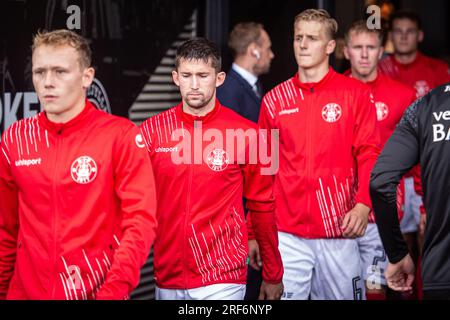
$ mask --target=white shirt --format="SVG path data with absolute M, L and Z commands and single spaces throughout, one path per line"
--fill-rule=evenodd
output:
M 235 71 L 247 81 L 258 96 L 258 92 L 257 85 L 258 77 L 254 75 L 248 71 L 234 63 L 232 65 L 232 69 Z

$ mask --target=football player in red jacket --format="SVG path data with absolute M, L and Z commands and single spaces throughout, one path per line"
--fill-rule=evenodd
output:
M 433 58 L 422 53 L 419 49 L 419 44 L 424 40 L 424 33 L 421 26 L 421 21 L 418 15 L 413 12 L 404 10 L 395 12 L 391 18 L 390 25 L 390 30 L 392 41 L 394 48 L 394 53 L 381 60 L 379 64 L 380 70 L 392 78 L 401 82 L 413 88 L 416 92 L 416 98 L 422 97 L 430 90 L 440 85 L 450 81 L 449 68 L 446 62 Z
M 216 87 L 224 83 L 225 73 L 221 72 L 220 55 L 216 45 L 203 38 L 187 40 L 177 50 L 173 80 L 180 89 L 182 100 L 178 105 L 147 120 L 140 126 L 154 168 L 158 203 L 157 214 L 158 225 L 154 249 L 154 264 L 157 299 L 215 300 L 230 299 L 239 300 L 244 298 L 247 272 L 248 239 L 242 197 L 246 197 L 247 215 L 252 217 L 255 237 L 258 242 L 264 262 L 263 277 L 259 299 L 279 299 L 283 290 L 282 280 L 283 268 L 278 246 L 272 176 L 265 173 L 262 157 L 257 156 L 258 144 L 266 141 L 255 124 L 220 104 L 216 97 Z
M 259 121 L 261 128 L 278 129 L 280 144 L 279 170 L 275 177 L 275 192 L 280 246 L 284 269 L 283 283 L 285 287 L 284 299 L 361 299 L 363 294 L 357 238 L 364 235 L 371 206 L 368 184 L 371 170 L 379 152 L 380 141 L 375 109 L 371 96 L 370 88 L 358 81 L 336 73 L 329 65 L 329 58 L 336 46 L 335 38 L 338 23 L 324 10 L 309 9 L 296 16 L 294 26 L 294 37 L 293 46 L 299 71 L 293 77 L 275 87 L 263 99 Z
M 368 29 L 366 21 L 362 20 L 355 23 L 346 31 L 344 53 L 352 66 L 347 75 L 363 82 L 370 86 L 375 102 L 382 146 L 384 145 L 396 127 L 406 109 L 415 99 L 415 91 L 403 84 L 377 71 L 378 62 L 383 53 L 383 35 L 380 29 Z M 366 297 L 370 300 L 385 300 L 386 282 L 384 275 L 388 262 L 377 228 L 373 211 L 369 218 L 369 223 L 364 236 L 358 239 L 358 243 L 361 257 L 362 269 L 365 281 Z M 400 184 L 397 195 L 399 218 L 401 219 L 402 213 L 404 189 Z
M 35 36 L 32 49 L 32 77 L 34 88 L 45 110 L 34 117 L 17 121 L 3 133 L 0 150 L 0 299 L 126 299 L 138 283 L 141 268 L 149 253 L 156 229 L 156 200 L 152 168 L 139 129 L 128 120 L 110 115 L 95 108 L 86 98 L 86 90 L 94 79 L 94 70 L 91 66 L 91 52 L 86 39 L 69 30 L 58 30 L 39 34 Z

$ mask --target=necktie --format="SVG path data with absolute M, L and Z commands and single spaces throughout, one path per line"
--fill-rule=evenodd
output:
M 262 98 L 263 94 L 263 89 L 260 81 L 258 80 L 253 86 L 253 90 L 258 98 Z

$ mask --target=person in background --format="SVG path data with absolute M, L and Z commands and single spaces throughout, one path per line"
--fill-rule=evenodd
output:
M 229 36 L 228 43 L 234 57 L 234 61 L 231 68 L 228 72 L 223 84 L 217 88 L 217 98 L 223 105 L 235 111 L 239 114 L 247 119 L 257 123 L 260 111 L 260 107 L 264 91 L 259 78 L 260 75 L 268 73 L 270 69 L 271 62 L 274 57 L 271 47 L 271 41 L 269 36 L 262 24 L 254 22 L 242 22 L 235 25 Z M 261 257 L 252 253 L 258 252 L 258 244 L 251 234 L 248 244 L 250 255 L 247 283 L 245 300 L 256 300 L 259 295 L 259 291 L 262 281 L 261 270 L 262 264 Z M 248 224 L 251 224 L 250 216 L 246 215 Z
M 345 74 L 366 84 L 370 87 L 374 98 L 381 139 L 381 148 L 386 143 L 406 109 L 415 99 L 415 91 L 399 82 L 392 79 L 378 71 L 377 66 L 383 54 L 383 35 L 380 29 L 368 29 L 366 21 L 362 20 L 353 23 L 347 31 L 345 35 L 346 44 L 343 52 L 351 65 L 351 69 Z M 367 300 L 384 300 L 386 296 L 386 281 L 384 274 L 388 261 L 376 226 L 373 212 L 371 212 L 365 235 L 357 240 L 361 257 L 362 269 L 365 282 L 366 296 Z M 399 218 L 403 216 L 404 188 L 400 183 L 398 190 Z
M 217 97 L 223 105 L 235 111 L 242 116 L 256 123 L 257 123 L 260 111 L 261 100 L 264 93 L 262 86 L 259 80 L 259 76 L 268 73 L 270 69 L 271 62 L 274 57 L 271 47 L 271 41 L 269 36 L 262 24 L 254 22 L 243 22 L 235 25 L 229 36 L 228 44 L 232 52 L 234 59 L 231 69 L 228 72 L 225 80 L 223 84 L 217 88 Z

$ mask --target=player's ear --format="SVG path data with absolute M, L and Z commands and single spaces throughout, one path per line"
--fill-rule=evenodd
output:
M 90 87 L 94 79 L 95 75 L 95 69 L 91 67 L 90 67 L 83 70 L 82 83 L 83 88 L 86 89 Z
M 172 73 L 172 78 L 174 83 L 178 86 L 179 86 L 179 76 L 177 71 L 175 70 L 173 70 Z
M 343 51 L 344 55 L 347 60 L 350 60 L 349 53 L 348 54 L 348 49 L 347 45 L 345 45 Z
M 419 30 L 418 37 L 418 42 L 421 43 L 424 39 L 424 32 L 421 30 Z
M 329 41 L 327 45 L 326 50 L 327 55 L 331 55 L 334 51 L 336 47 L 336 41 L 333 39 Z
M 381 45 L 378 57 L 378 60 L 381 60 L 383 56 L 384 52 L 384 47 L 382 46 Z
M 226 73 L 222 71 L 218 73 L 216 77 L 216 87 L 218 87 L 224 83 L 226 77 Z

